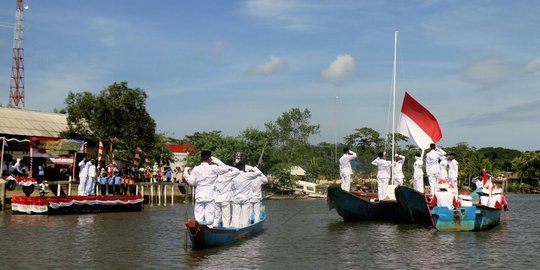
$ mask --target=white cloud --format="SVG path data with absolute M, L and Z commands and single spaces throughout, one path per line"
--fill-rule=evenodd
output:
M 286 68 L 287 67 L 287 63 L 283 60 L 278 57 L 274 56 L 270 56 L 270 58 L 266 63 L 250 68 L 246 73 L 250 75 L 265 75 L 278 72 Z
M 337 55 L 334 61 L 330 64 L 328 68 L 327 68 L 321 72 L 321 77 L 326 80 L 330 81 L 337 84 L 342 83 L 348 79 L 352 76 L 355 70 L 355 60 L 351 55 L 347 54 Z
M 540 71 L 540 57 L 531 61 L 526 65 L 525 70 L 528 73 L 533 73 L 539 71 Z
M 516 66 L 498 59 L 494 58 L 490 58 L 477 61 L 471 64 L 467 67 L 465 76 L 468 81 L 487 87 L 496 85 L 504 82 L 514 77 L 519 74 L 519 70 Z
M 250 16 L 263 19 L 269 21 L 272 25 L 278 24 L 290 30 L 299 31 L 307 30 L 315 27 L 316 21 L 310 17 L 312 16 L 310 12 L 321 9 L 323 7 L 300 0 L 247 0 L 241 4 L 241 12 Z

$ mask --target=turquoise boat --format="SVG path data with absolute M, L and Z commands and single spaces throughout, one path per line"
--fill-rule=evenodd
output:
M 198 223 L 197 221 L 192 219 L 185 223 L 186 226 L 189 231 L 189 236 L 193 249 L 200 249 L 228 245 L 242 239 L 248 238 L 262 231 L 264 223 L 266 219 L 266 213 L 261 211 L 260 217 L 261 217 L 260 221 L 243 228 L 235 228 L 213 227 L 203 224 Z
M 456 209 L 452 209 L 445 207 L 435 206 L 431 211 L 432 216 L 435 228 L 439 231 L 452 231 L 456 232 L 461 231 L 478 231 L 490 229 L 500 224 L 501 209 L 494 208 L 483 206 L 477 206 L 457 207 Z

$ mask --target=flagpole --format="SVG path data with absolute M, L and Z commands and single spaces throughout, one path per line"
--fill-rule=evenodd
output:
M 394 52 L 393 73 L 393 80 L 392 78 L 393 84 L 393 93 L 392 102 L 393 106 L 392 113 L 392 153 L 391 158 L 392 162 L 394 162 L 395 150 L 395 113 L 396 85 L 396 77 L 397 67 L 396 69 L 397 63 L 396 59 L 397 57 L 397 45 L 398 31 L 395 31 L 394 36 L 395 37 L 394 44 Z M 394 173 L 392 169 L 391 179 L 391 183 L 393 186 L 394 182 Z
M 0 177 L 3 172 L 4 158 L 4 152 L 5 142 L 6 138 L 4 137 L 2 137 L 2 148 L 1 155 L 2 153 L 0 160 L 1 158 L 0 169 Z

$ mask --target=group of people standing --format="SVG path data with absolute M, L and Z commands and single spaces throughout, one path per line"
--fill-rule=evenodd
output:
M 182 175 L 188 184 L 195 187 L 195 207 L 194 212 L 195 218 L 199 223 L 210 225 L 216 227 L 220 226 L 234 228 L 240 228 L 248 226 L 251 222 L 256 223 L 260 221 L 260 209 L 262 197 L 262 185 L 269 182 L 266 176 L 261 172 L 259 167 L 252 167 L 239 162 L 232 166 L 227 165 L 217 158 L 212 156 L 211 151 L 201 151 L 201 164 L 196 166 L 191 171 L 186 167 Z
M 106 167 L 102 166 L 96 167 L 96 163 L 94 159 L 88 160 L 86 157 L 78 163 L 79 169 L 79 179 L 78 196 L 92 196 L 97 195 L 96 186 L 99 175 L 99 193 L 104 197 L 107 193 L 110 195 L 121 195 L 121 178 L 119 169 L 112 165 Z
M 429 182 L 431 195 L 435 193 L 438 180 L 442 179 L 450 185 L 456 188 L 456 197 L 457 195 L 457 184 L 459 164 L 455 158 L 455 154 L 451 153 L 447 155 L 445 151 L 439 148 L 434 144 L 430 144 L 430 150 L 426 155 L 426 172 Z M 379 152 L 375 160 L 370 163 L 377 167 L 377 191 L 379 200 L 383 200 L 388 197 L 387 190 L 389 184 L 398 186 L 403 184 L 404 179 L 403 168 L 406 157 L 396 153 L 392 161 L 386 160 L 386 152 Z M 340 174 L 342 181 L 341 188 L 346 191 L 350 190 L 352 170 L 350 163 L 358 155 L 345 147 L 343 155 L 340 159 Z M 424 181 L 423 160 L 422 155 L 419 153 L 415 155 L 415 161 L 413 165 L 413 188 L 420 192 L 424 193 Z M 389 183 L 391 178 L 393 173 L 393 183 Z

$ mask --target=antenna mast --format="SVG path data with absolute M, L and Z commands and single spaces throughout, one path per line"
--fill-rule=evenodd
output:
M 13 52 L 11 79 L 10 86 L 9 107 L 13 107 L 20 108 L 20 104 L 24 110 L 25 105 L 24 82 L 24 65 L 23 60 L 24 50 L 22 45 L 23 37 L 23 32 L 24 28 L 23 23 L 23 11 L 25 8 L 23 5 L 23 0 L 17 0 L 14 31 Z

